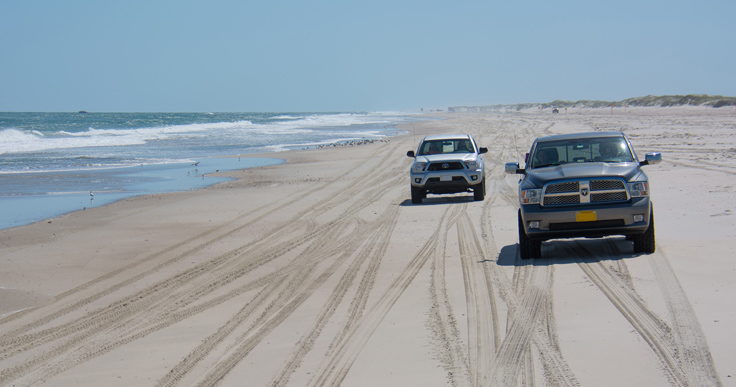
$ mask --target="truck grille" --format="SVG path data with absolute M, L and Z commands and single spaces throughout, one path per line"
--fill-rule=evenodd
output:
M 570 182 L 566 182 L 551 184 L 547 186 L 546 193 L 550 194 L 555 193 L 560 193 L 579 192 L 579 181 L 572 181 Z
M 627 197 L 625 190 L 624 192 L 620 192 L 598 193 L 591 193 L 591 202 L 599 202 L 620 201 L 624 201 L 628 200 Z
M 606 180 L 600 179 L 602 180 L 590 180 L 590 188 L 592 191 L 611 190 L 625 190 L 625 183 L 621 180 Z
M 546 196 L 545 198 L 544 205 L 560 205 L 575 204 L 579 204 L 580 200 L 579 195 L 562 195 L 560 196 Z
M 610 203 L 623 202 L 629 200 L 629 195 L 627 190 L 625 181 L 620 178 L 597 178 L 599 179 L 571 180 L 554 182 L 546 184 L 543 189 L 543 206 L 560 206 L 584 204 Z
M 427 171 L 434 171 L 455 170 L 460 170 L 465 168 L 461 162 L 436 162 L 429 164 Z

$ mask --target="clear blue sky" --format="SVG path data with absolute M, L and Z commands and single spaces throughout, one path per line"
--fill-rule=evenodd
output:
M 110 1 L 0 0 L 0 111 L 328 111 L 411 110 L 449 106 L 587 99 L 618 100 L 633 96 L 694 93 L 736 96 L 736 0 L 602 1 L 434 1 L 368 0 L 364 1 L 284 0 L 239 1 L 141 0 Z

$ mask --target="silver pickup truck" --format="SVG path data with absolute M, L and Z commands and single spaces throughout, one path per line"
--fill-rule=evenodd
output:
M 406 156 L 414 158 L 410 171 L 410 186 L 412 203 L 419 205 L 428 193 L 439 194 L 466 192 L 473 191 L 475 201 L 483 201 L 485 194 L 485 169 L 482 154 L 488 152 L 487 148 L 479 147 L 472 136 L 465 134 L 453 135 L 452 134 L 427 136 L 420 143 L 416 152 L 408 151 Z
M 655 249 L 654 219 L 647 175 L 640 168 L 645 165 L 661 162 L 661 153 L 646 153 L 644 161 L 639 161 L 627 137 L 622 132 L 589 132 L 536 138 L 526 156 L 526 168 L 522 169 L 517 162 L 506 163 L 505 168 L 506 173 L 523 175 L 519 182 L 519 199 L 518 224 L 520 255 L 522 259 L 541 257 L 541 242 L 548 239 L 581 237 L 601 237 L 611 235 L 623 235 L 634 242 L 634 251 L 640 253 L 652 253 Z

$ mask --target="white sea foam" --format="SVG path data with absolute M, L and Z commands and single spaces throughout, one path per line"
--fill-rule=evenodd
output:
M 0 154 L 43 151 L 53 149 L 141 145 L 151 141 L 184 138 L 226 137 L 241 138 L 254 135 L 296 135 L 313 133 L 317 130 L 332 127 L 346 127 L 369 124 L 378 125 L 392 122 L 388 115 L 376 114 L 336 113 L 338 114 L 317 114 L 300 117 L 288 115 L 276 116 L 274 121 L 266 123 L 255 123 L 246 120 L 231 122 L 199 123 L 127 129 L 110 129 L 90 128 L 85 131 L 76 132 L 64 131 L 44 134 L 38 131 L 25 131 L 12 128 L 0 130 Z M 371 135 L 370 132 L 354 132 L 359 136 Z
M 249 121 L 238 121 L 201 124 L 176 125 L 130 129 L 103 129 L 91 128 L 85 131 L 77 132 L 62 131 L 46 134 L 36 131 L 23 131 L 16 129 L 8 129 L 0 130 L 0 154 L 10 153 L 33 152 L 54 149 L 140 145 L 155 140 L 162 140 L 186 137 L 203 137 L 217 131 L 254 128 L 254 125 Z
M 317 127 L 340 126 L 348 126 L 364 124 L 387 124 L 391 121 L 379 115 L 367 114 L 343 113 L 337 114 L 312 115 L 299 119 L 286 122 L 282 124 L 298 127 Z
M 62 135 L 74 137 L 102 137 L 125 138 L 134 138 L 146 140 L 154 140 L 170 138 L 179 135 L 195 133 L 205 133 L 211 131 L 233 129 L 241 129 L 254 127 L 250 121 L 237 121 L 235 122 L 224 122 L 195 124 L 175 125 L 129 129 L 101 129 L 91 128 L 83 132 L 68 132 L 62 131 L 57 133 Z
M 279 119 L 290 120 L 302 118 L 298 116 L 286 115 L 280 115 L 278 116 L 270 117 L 273 119 Z
M 144 144 L 146 140 L 141 136 L 119 136 L 107 134 L 102 135 L 91 132 L 85 136 L 72 136 L 61 133 L 57 136 L 48 136 L 38 132 L 32 131 L 22 131 L 15 129 L 6 129 L 0 131 L 0 154 L 28 152 L 35 152 L 44 150 L 87 147 L 98 146 L 111 146 Z

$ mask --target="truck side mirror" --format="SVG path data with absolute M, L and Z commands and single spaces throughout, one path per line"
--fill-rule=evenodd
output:
M 518 162 L 507 162 L 509 163 L 505 163 L 505 172 L 508 174 L 522 174 L 526 171 L 524 169 L 520 169 L 519 166 Z
M 405 154 L 409 157 L 413 157 L 411 158 L 415 157 L 415 155 L 414 151 L 409 151 Z
M 651 153 L 647 153 L 645 156 L 645 160 L 642 162 L 640 162 L 640 165 L 650 165 L 659 163 L 662 160 L 661 153 L 657 152 L 653 152 Z
M 483 154 L 488 152 L 488 149 L 485 147 L 480 147 L 479 150 L 479 154 Z

